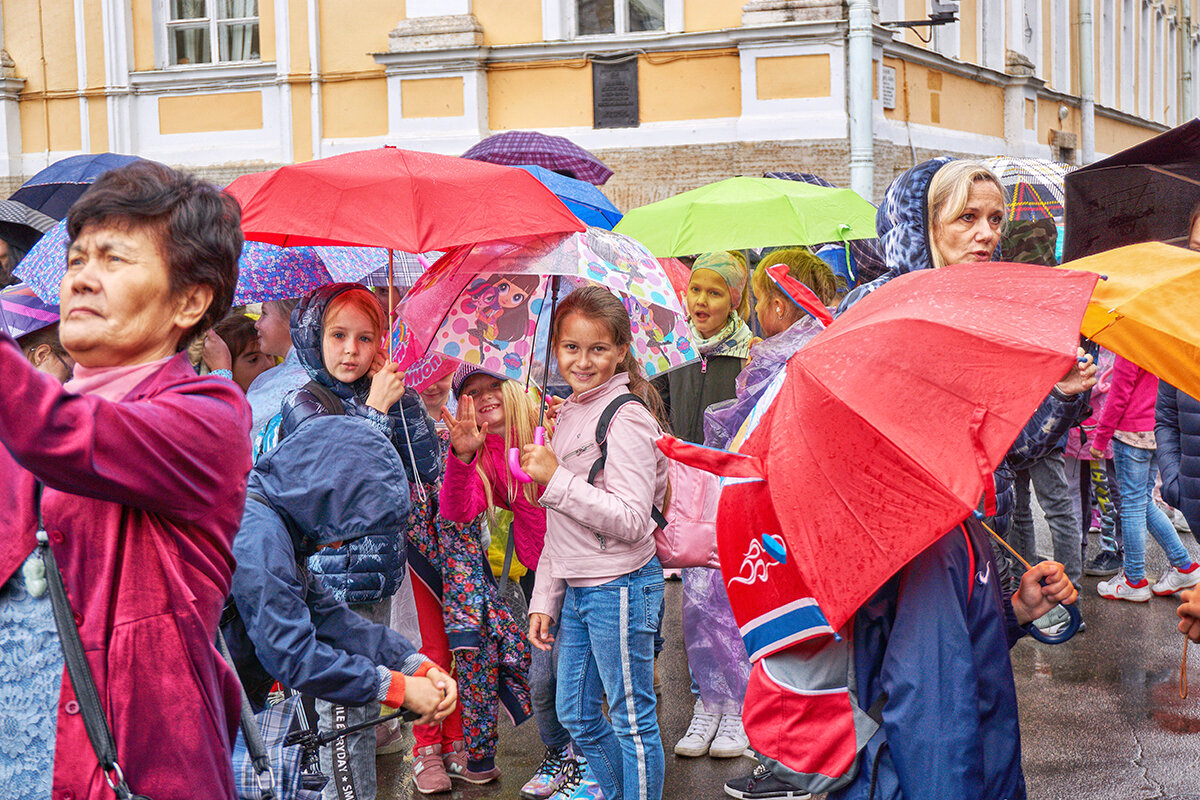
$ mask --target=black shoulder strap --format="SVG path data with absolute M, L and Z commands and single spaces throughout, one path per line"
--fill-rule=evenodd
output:
M 646 406 L 644 401 L 635 394 L 627 392 L 616 397 L 605 408 L 598 421 L 595 433 L 595 440 L 600 450 L 600 454 L 590 467 L 587 483 L 594 485 L 596 479 L 605 466 L 607 455 L 607 435 L 613 419 L 618 411 L 628 403 L 633 402 Z M 656 507 L 651 507 L 651 518 L 660 528 L 665 529 L 668 524 L 664 514 Z
M 144 796 L 132 792 L 117 761 L 116 747 L 85 652 L 65 588 L 64 580 L 58 566 L 45 529 L 41 506 L 43 486 L 40 480 L 35 483 L 34 503 L 37 519 L 37 551 L 44 564 L 52 611 L 63 652 L 65 666 L 80 709 L 87 735 L 108 783 L 119 800 L 145 800 Z
M 343 401 L 325 386 L 314 379 L 306 383 L 303 388 L 315 397 L 328 414 L 335 415 L 344 415 L 345 411 Z

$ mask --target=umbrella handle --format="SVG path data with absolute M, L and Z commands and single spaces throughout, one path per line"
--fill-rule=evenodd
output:
M 1082 620 L 1082 616 L 1076 604 L 1060 605 L 1069 615 L 1068 625 L 1059 633 L 1052 635 L 1048 635 L 1042 632 L 1035 626 L 1030 626 L 1029 633 L 1031 637 L 1040 642 L 1051 645 L 1064 643 L 1074 636 L 1079 630 Z M 1041 584 L 1045 584 L 1044 578 Z
M 522 483 L 529 483 L 534 480 L 520 467 L 520 452 L 519 448 L 510 448 L 508 454 L 508 463 L 512 474 L 516 480 Z M 534 443 L 538 445 L 544 445 L 545 441 L 545 428 L 539 425 L 534 432 Z

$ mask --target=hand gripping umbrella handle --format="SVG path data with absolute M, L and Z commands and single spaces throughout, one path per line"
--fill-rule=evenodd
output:
M 529 483 L 534 480 L 520 467 L 520 452 L 519 448 L 510 448 L 508 454 L 508 463 L 512 474 L 516 480 L 522 483 Z M 534 443 L 538 445 L 544 445 L 545 441 L 545 430 L 544 426 L 538 426 L 535 431 L 534 436 Z
M 1056 634 L 1050 635 L 1043 632 L 1034 625 L 1029 626 L 1029 633 L 1031 637 L 1040 642 L 1051 645 L 1064 643 L 1074 636 L 1078 631 L 1082 622 L 1082 616 L 1076 604 L 1058 606 L 1068 613 L 1069 619 L 1065 628 Z M 1040 583 L 1045 584 L 1044 578 Z

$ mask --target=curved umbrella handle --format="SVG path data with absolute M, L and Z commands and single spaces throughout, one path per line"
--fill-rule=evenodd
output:
M 1078 608 L 1075 604 L 1061 606 L 1069 615 L 1067 626 L 1061 631 L 1052 635 L 1045 634 L 1034 625 L 1030 627 L 1029 633 L 1031 637 L 1040 642 L 1053 645 L 1065 643 L 1077 633 L 1082 623 L 1082 615 Z
M 529 483 L 534 480 L 520 467 L 520 452 L 519 448 L 510 448 L 508 454 L 508 463 L 511 473 L 518 482 L 523 483 Z M 545 441 L 545 428 L 539 425 L 534 432 L 534 443 L 538 445 L 544 445 Z

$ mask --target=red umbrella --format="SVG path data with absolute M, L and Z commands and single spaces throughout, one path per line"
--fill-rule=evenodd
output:
M 225 189 L 242 204 L 242 227 L 246 238 L 281 245 L 341 245 L 382 247 L 409 252 L 449 249 L 454 246 L 488 240 L 584 230 L 584 226 L 549 189 L 525 170 L 455 157 L 387 147 L 329 157 L 239 178 Z
M 993 486 L 991 475 L 1028 419 L 1075 360 L 1080 324 L 1097 276 L 1032 265 L 986 263 L 920 271 L 900 276 L 853 306 L 789 360 L 784 373 L 755 409 L 739 448 L 747 470 L 766 482 L 737 483 L 723 491 L 720 509 L 721 562 L 733 608 L 751 652 L 764 655 L 805 638 L 838 629 L 895 572 L 966 517 Z M 687 460 L 704 467 L 704 451 Z M 729 475 L 727 465 L 712 470 Z

